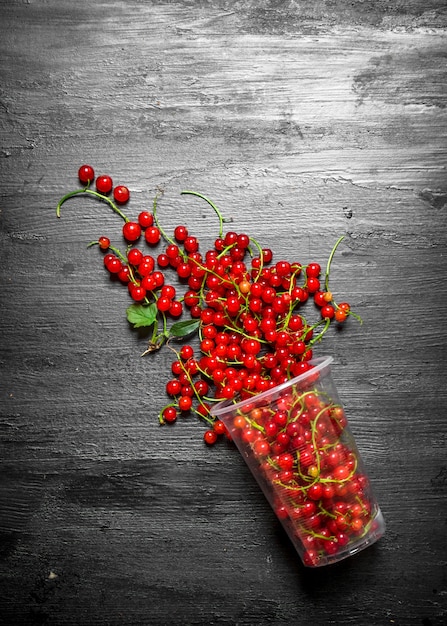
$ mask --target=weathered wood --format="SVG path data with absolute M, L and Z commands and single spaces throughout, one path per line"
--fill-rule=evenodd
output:
M 400 2 L 223 2 L 137 2 L 17 2 L 0 2 L 1 23 L 0 158 L 2 178 L 0 213 L 1 342 L 0 347 L 0 613 L 5 624 L 240 624 L 387 624 L 438 626 L 447 616 L 445 312 L 446 238 L 446 12 L 443 0 Z M 65 192 L 77 186 L 76 171 L 83 161 L 131 188 L 132 198 L 127 210 L 133 215 L 149 207 L 160 189 L 159 214 L 168 231 L 181 221 L 207 244 L 217 236 L 216 217 L 201 200 L 179 194 L 189 188 L 211 197 L 235 226 L 291 260 L 324 262 L 337 236 L 347 234 L 333 262 L 332 289 L 350 301 L 364 321 L 362 327 L 352 319 L 342 333 L 331 332 L 317 351 L 335 356 L 334 376 L 387 521 L 387 534 L 377 545 L 338 565 L 313 572 L 303 568 L 258 488 L 231 443 L 208 449 L 202 444 L 202 426 L 192 419 L 160 429 L 156 414 L 165 403 L 164 384 L 171 370 L 169 350 L 141 359 L 146 338 L 130 329 L 124 316 L 129 296 L 105 275 L 100 254 L 86 244 L 105 233 L 119 245 L 121 223 L 109 209 L 88 198 L 69 200 L 57 221 L 54 206 Z

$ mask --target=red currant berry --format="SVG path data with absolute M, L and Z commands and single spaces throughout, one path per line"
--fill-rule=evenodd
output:
M 145 231 L 145 239 L 148 244 L 153 245 L 157 244 L 160 240 L 161 236 L 161 234 L 159 230 L 156 226 L 150 226 L 152 227 L 148 227 Z
M 216 443 L 218 437 L 217 433 L 213 430 L 209 430 L 205 431 L 204 436 L 204 440 L 207 445 L 212 445 Z
M 89 165 L 84 164 L 80 167 L 78 171 L 78 175 L 80 182 L 86 185 L 90 184 L 93 182 L 95 174 L 94 173 L 94 169 Z
M 141 235 L 141 227 L 138 223 L 129 221 L 125 223 L 122 230 L 124 238 L 128 241 L 131 242 L 137 241 Z
M 174 298 L 176 294 L 176 290 L 174 286 L 167 284 L 163 286 L 161 290 L 160 295 L 165 296 L 171 299 L 173 299 Z
M 316 483 L 312 485 L 311 485 L 307 491 L 308 496 L 312 499 L 312 500 L 317 501 L 321 499 L 323 495 L 323 487 L 321 483 Z
M 125 284 L 130 282 L 130 270 L 128 266 L 124 265 L 120 271 L 118 272 L 118 276 L 119 280 Z
M 142 286 L 137 284 L 131 283 L 129 285 L 129 291 L 130 295 L 134 301 L 139 302 L 141 302 L 146 296 L 146 289 Z
M 100 175 L 96 180 L 96 188 L 99 193 L 106 194 L 110 193 L 113 187 L 113 182 L 111 177 L 107 175 Z
M 178 379 L 172 379 L 166 383 L 166 393 L 171 396 L 175 396 L 181 393 L 182 386 Z
M 116 256 L 112 255 L 112 258 L 106 263 L 106 267 L 109 272 L 113 274 L 118 274 L 122 268 L 122 262 Z
M 283 277 L 289 275 L 291 271 L 291 267 L 289 262 L 285 261 L 278 261 L 276 264 L 275 268 L 277 273 L 280 277 Z
M 170 423 L 172 423 L 176 421 L 177 417 L 177 412 L 175 408 L 171 406 L 168 406 L 163 410 L 162 415 L 164 421 Z
M 248 235 L 244 233 L 239 233 L 237 239 L 237 244 L 240 248 L 245 249 L 249 246 L 250 240 L 249 236 Z
M 348 314 L 344 311 L 339 309 L 340 310 L 336 310 L 334 316 L 336 321 L 340 323 L 343 323 L 347 318 Z
M 102 236 L 98 239 L 98 243 L 101 250 L 107 250 L 110 246 L 110 239 L 104 236 Z
M 319 290 L 320 286 L 320 282 L 317 277 L 310 276 L 307 280 L 307 289 L 310 294 L 313 294 Z
M 178 277 L 184 279 L 189 277 L 191 274 L 191 268 L 188 262 L 180 262 L 176 269 Z
M 181 302 L 176 300 L 172 300 L 169 309 L 169 314 L 173 317 L 179 317 L 182 315 L 183 311 L 183 307 Z
M 140 276 L 145 277 L 150 275 L 154 268 L 155 263 L 153 257 L 146 255 L 145 257 L 144 255 L 138 265 L 138 271 L 140 275 Z
M 327 304 L 321 308 L 321 314 L 323 318 L 327 319 L 327 318 L 331 319 L 333 318 L 335 314 L 335 310 L 333 306 L 328 304 Z
M 221 435 L 226 433 L 227 431 L 225 424 L 220 420 L 216 420 L 214 423 L 213 428 L 216 433 L 216 434 Z
M 253 445 L 253 449 L 254 453 L 258 456 L 267 456 L 270 452 L 270 444 L 264 439 L 259 439 L 255 441 Z
M 180 225 L 175 228 L 174 232 L 174 236 L 177 242 L 184 242 L 185 240 L 188 236 L 188 231 L 186 227 L 182 225 Z
M 322 307 L 326 304 L 325 296 L 325 292 L 321 291 L 318 291 L 314 293 L 314 301 L 317 306 Z
M 167 297 L 163 296 L 162 296 L 158 298 L 156 305 L 158 310 L 162 312 L 164 312 L 168 311 L 171 305 L 171 299 Z
M 198 395 L 202 397 L 204 396 L 208 393 L 209 387 L 208 383 L 204 380 L 202 379 L 198 379 L 194 384 L 194 392 Z M 216 432 L 218 431 L 215 428 Z
M 321 269 L 320 265 L 317 263 L 311 263 L 307 266 L 306 271 L 307 277 L 311 277 L 316 278 L 320 275 Z
M 184 246 L 185 250 L 189 253 L 193 252 L 197 252 L 199 248 L 199 246 L 197 238 L 192 236 L 188 236 L 184 241 Z
M 190 410 L 192 406 L 192 398 L 189 396 L 184 395 L 179 398 L 178 405 L 180 410 L 185 412 Z
M 130 197 L 130 193 L 128 188 L 127 187 L 123 185 L 119 185 L 114 188 L 113 192 L 113 196 L 116 202 L 120 204 L 124 204 L 128 201 Z
M 170 262 L 170 260 L 166 253 L 160 253 L 157 257 L 157 263 L 160 268 L 165 268 L 169 266 Z
M 146 211 L 143 211 L 139 213 L 138 218 L 138 222 L 142 228 L 147 228 L 152 226 L 154 221 L 153 216 L 150 212 Z
M 152 277 L 155 283 L 156 288 L 160 288 L 164 283 L 164 277 L 163 273 L 159 271 L 155 271 L 154 273 L 153 271 Z
M 350 471 L 348 467 L 344 465 L 339 465 L 334 469 L 333 474 L 335 480 L 340 481 L 345 481 L 348 477 L 350 473 Z
M 303 558 L 303 564 L 309 567 L 315 566 L 317 565 L 320 558 L 319 555 L 318 551 L 314 549 L 309 549 L 304 553 Z
M 262 251 L 263 259 L 264 263 L 269 263 L 272 261 L 273 257 L 273 253 L 271 249 L 269 248 L 264 248 Z
M 186 345 L 182 346 L 179 353 L 181 358 L 181 359 L 186 361 L 192 357 L 194 353 L 193 348 L 189 345 Z
M 107 268 L 108 263 L 113 259 L 115 258 L 115 255 L 111 253 L 107 253 L 104 257 L 103 260 L 104 266 Z
M 130 264 L 136 266 L 138 266 L 141 262 L 143 258 L 143 254 L 140 249 L 135 248 L 131 248 L 127 253 L 127 258 Z

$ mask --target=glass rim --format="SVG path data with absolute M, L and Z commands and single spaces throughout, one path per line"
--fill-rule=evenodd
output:
M 223 400 L 214 407 L 210 407 L 210 414 L 216 417 L 219 417 L 231 411 L 232 412 L 240 409 L 255 401 L 256 402 L 262 401 L 277 393 L 282 391 L 293 385 L 304 381 L 313 374 L 320 372 L 331 364 L 335 359 L 331 356 L 322 356 L 310 360 L 309 364 L 313 366 L 307 371 L 285 382 L 260 393 L 255 394 L 248 398 L 235 403 L 230 399 Z

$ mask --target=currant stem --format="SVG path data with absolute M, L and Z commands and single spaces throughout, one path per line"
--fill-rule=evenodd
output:
M 329 289 L 329 281 L 330 269 L 333 257 L 337 248 L 341 242 L 345 237 L 343 234 L 336 242 L 333 247 L 328 259 L 326 268 L 325 277 L 325 290 L 328 291 Z
M 259 266 L 258 271 L 254 281 L 255 282 L 258 280 L 261 275 L 264 265 L 264 253 L 262 247 L 257 240 L 251 237 L 250 236 L 250 241 L 254 243 L 259 252 L 260 264 L 260 268 Z
M 222 214 L 213 202 L 205 196 L 200 193 L 188 190 L 181 191 L 181 195 L 187 195 L 185 194 L 193 195 L 202 199 L 206 201 L 212 208 L 215 212 L 218 217 L 219 221 L 219 237 L 222 238 L 223 234 L 223 225 L 226 220 L 225 219 Z
M 57 205 L 56 210 L 56 214 L 59 219 L 60 217 L 60 211 L 62 206 L 68 199 L 77 195 L 84 194 L 90 195 L 106 202 L 126 223 L 130 221 L 128 217 L 122 212 L 110 198 L 100 193 L 90 189 L 88 185 L 87 187 L 81 189 L 70 192 L 63 196 Z
M 330 326 L 331 320 L 330 318 L 326 318 L 323 320 L 321 320 L 309 328 L 306 332 L 310 332 L 308 331 L 316 328 L 324 322 L 324 326 L 320 333 L 311 339 L 308 343 L 309 347 L 313 346 L 316 342 L 320 341 Z
M 172 245 L 177 245 L 175 241 L 166 234 L 160 223 L 158 219 L 157 212 L 157 201 L 159 196 L 156 195 L 153 202 L 153 208 L 152 212 L 153 212 L 154 221 L 162 236 L 164 240 L 168 243 Z M 187 255 L 179 247 L 179 253 L 184 260 Z

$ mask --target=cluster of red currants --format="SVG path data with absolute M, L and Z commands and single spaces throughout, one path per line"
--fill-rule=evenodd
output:
M 179 415 L 186 415 L 192 412 L 204 419 L 208 426 L 204 436 L 205 443 L 213 444 L 225 430 L 222 423 L 210 414 L 211 403 L 226 399 L 245 399 L 273 387 L 309 370 L 313 345 L 321 339 L 332 321 L 343 323 L 349 315 L 355 315 L 347 303 L 336 303 L 328 287 L 330 266 L 334 252 L 343 237 L 336 242 L 329 257 L 324 277 L 319 263 L 302 264 L 283 260 L 274 261 L 271 249 L 262 247 L 253 237 L 232 231 L 223 232 L 224 219 L 215 205 L 207 198 L 195 192 L 185 192 L 199 197 L 208 202 L 219 218 L 220 229 L 212 247 L 204 252 L 199 251 L 199 239 L 189 234 L 185 225 L 176 226 L 172 238 L 166 234 L 158 222 L 155 199 L 152 211 L 141 211 L 136 221 L 131 221 L 118 206 L 126 203 L 130 196 L 128 188 L 122 185 L 114 187 L 110 176 L 104 175 L 96 178 L 96 191 L 91 188 L 95 175 L 92 166 L 83 165 L 78 172 L 83 188 L 66 194 L 57 205 L 58 217 L 62 203 L 76 194 L 89 194 L 107 203 L 124 221 L 122 233 L 128 245 L 125 253 L 112 246 L 109 238 L 103 236 L 94 242 L 104 253 L 104 264 L 107 270 L 125 284 L 134 303 L 127 310 L 128 319 L 136 326 L 152 326 L 154 331 L 147 352 L 154 350 L 171 338 L 184 338 L 193 332 L 198 332 L 200 345 L 197 350 L 187 343 L 178 350 L 172 366 L 173 378 L 166 383 L 166 390 L 171 400 L 160 412 L 160 423 L 176 421 Z M 321 309 L 321 317 L 315 324 L 309 324 L 299 308 L 310 299 Z M 143 238 L 150 250 L 142 251 L 135 243 Z M 169 269 L 175 273 L 177 286 L 167 279 Z M 163 250 L 155 255 L 154 250 L 162 239 L 166 244 Z M 177 321 L 187 309 L 189 320 Z M 173 317 L 174 323 L 169 327 L 168 319 Z
M 304 553 L 303 560 L 306 565 L 313 566 L 351 549 L 367 534 L 376 531 L 378 510 L 352 436 L 347 428 L 347 420 L 342 407 L 313 385 L 312 374 L 306 383 L 298 383 L 277 395 L 253 401 L 236 411 L 229 427 L 233 439 L 244 452 L 248 463 L 257 464 L 254 473 L 263 484 L 277 516 L 287 529 L 292 539 Z

